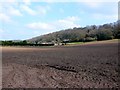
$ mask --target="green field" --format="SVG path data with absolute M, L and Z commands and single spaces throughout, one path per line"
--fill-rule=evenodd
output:
M 118 43 L 120 40 L 120 39 L 114 39 L 110 40 L 106 40 L 102 41 L 97 41 L 85 42 L 73 42 L 65 44 L 69 46 L 70 45 L 76 45 L 87 44 L 91 44 L 104 43 Z

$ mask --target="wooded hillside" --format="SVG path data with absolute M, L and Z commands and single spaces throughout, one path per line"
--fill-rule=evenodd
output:
M 73 29 L 69 29 L 63 30 L 56 32 L 51 33 L 44 35 L 40 35 L 42 36 L 35 37 L 31 39 L 27 40 L 28 41 L 31 43 L 43 43 L 48 42 L 46 43 L 51 42 L 55 43 L 66 42 L 85 42 L 99 40 L 97 41 L 102 40 L 106 40 L 120 38 L 120 23 L 119 23 L 120 21 L 117 21 L 117 22 L 106 24 L 97 26 L 95 25 L 88 26 L 84 27 L 80 27 L 78 28 L 74 27 Z

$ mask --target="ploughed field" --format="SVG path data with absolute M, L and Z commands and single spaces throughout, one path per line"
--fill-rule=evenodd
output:
M 87 88 L 89 87 L 94 88 L 92 87 L 99 88 L 108 88 L 119 87 L 118 82 L 118 78 L 119 80 L 118 74 L 120 66 L 118 63 L 118 42 L 114 42 L 110 43 L 108 42 L 104 42 L 106 43 L 95 43 L 85 44 L 73 46 L 68 46 L 48 47 L 2 47 L 2 55 L 3 71 L 3 75 L 2 79 L 3 88 L 54 88 L 67 88 L 65 87 L 72 88 Z

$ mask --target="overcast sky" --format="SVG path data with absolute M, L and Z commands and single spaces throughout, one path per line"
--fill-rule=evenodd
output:
M 43 0 L 41 1 L 43 2 L 39 2 L 36 0 L 33 1 L 29 0 L 25 0 L 21 1 L 15 0 L 4 0 L 0 2 L 0 40 L 11 40 L 27 39 L 44 34 L 52 32 L 70 28 L 77 27 L 83 27 L 89 25 L 99 25 L 107 23 L 111 23 L 117 21 L 118 17 L 118 1 L 116 0 L 110 0 L 106 1 L 101 0 L 95 1 L 93 0 L 88 2 L 88 0 L 84 0 L 84 2 L 80 0 L 76 0 L 69 2 L 71 1 L 61 0 L 56 2 L 53 0 L 47 0 L 47 2 L 46 2 Z

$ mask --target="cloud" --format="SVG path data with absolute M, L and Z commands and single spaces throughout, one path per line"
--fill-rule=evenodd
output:
M 18 7 L 19 7 L 17 2 L 16 2 L 13 0 L 10 1 L 12 2 L 0 3 L 0 13 L 6 14 L 6 15 L 10 17 L 11 16 L 22 16 L 22 14 L 19 9 Z
M 33 23 L 27 24 L 26 26 L 31 29 L 38 30 L 48 30 L 49 29 L 50 30 L 54 28 L 51 24 L 42 22 L 35 22 Z
M 81 2 L 82 4 L 86 5 L 86 6 L 94 9 L 98 8 L 105 7 L 105 5 L 110 4 L 110 3 L 114 5 L 115 3 L 117 7 L 117 4 L 119 0 L 83 0 L 85 1 Z
M 47 31 L 52 31 L 66 29 L 75 27 L 79 27 L 81 26 L 75 23 L 80 19 L 78 17 L 70 16 L 72 17 L 68 17 L 64 19 L 60 19 L 49 23 L 41 22 L 35 22 L 27 24 L 26 27 L 33 30 L 43 30 L 49 32 Z
M 64 20 L 73 21 L 71 22 L 79 21 L 81 19 L 79 17 L 75 16 L 69 16 Z
M 49 6 L 36 6 L 34 9 L 34 10 L 27 5 L 21 5 L 20 7 L 22 11 L 25 11 L 29 14 L 33 16 L 38 15 L 45 15 L 47 12 L 48 10 L 49 12 L 50 8 Z
M 79 27 L 81 26 L 75 23 L 80 20 L 78 17 L 73 16 L 69 17 L 71 16 L 68 17 L 64 19 L 61 19 L 57 21 L 59 27 L 61 27 L 63 29 L 71 28 L 75 27 Z
M 11 23 L 15 22 L 11 19 L 13 18 L 15 18 L 11 16 L 22 16 L 22 14 L 19 10 L 14 7 L 15 5 L 11 3 L 10 4 L 8 3 L 0 3 L 0 7 L 1 5 L 0 10 L 0 21 L 3 23 Z
M 22 5 L 21 8 L 24 12 L 25 11 L 31 15 L 36 15 L 36 11 L 33 10 L 26 5 Z
M 3 13 L 0 13 L 0 20 L 1 22 L 5 22 L 9 23 L 12 22 L 11 18 L 7 15 Z
M 26 5 L 31 5 L 31 0 L 23 0 L 22 2 Z
M 64 18 L 65 19 L 61 19 L 51 22 L 37 22 L 29 23 L 26 25 L 25 26 L 30 30 L 34 30 L 32 31 L 34 36 L 38 35 L 42 34 L 40 35 L 50 33 L 56 31 L 67 29 L 69 28 L 80 27 L 80 25 L 76 23 L 76 22 L 80 20 L 78 17 L 73 16 L 69 17 L 71 16 Z
M 108 3 L 108 1 L 102 0 L 96 0 L 98 1 L 94 0 L 83 0 L 85 1 L 81 2 L 83 4 L 87 6 L 87 7 L 94 8 L 95 9 L 103 6 L 105 4 L 103 3 Z
M 13 3 L 11 2 L 16 2 L 16 0 L 1 0 L 1 2 L 8 2 Z
M 102 6 L 103 2 L 83 2 L 84 4 L 92 8 L 97 8 L 101 6 Z
M 48 6 L 37 6 L 37 10 L 38 14 L 42 14 L 43 15 L 47 13 L 51 8 Z
M 7 14 L 15 16 L 23 16 L 21 12 L 18 10 L 12 7 L 9 7 L 7 10 Z

